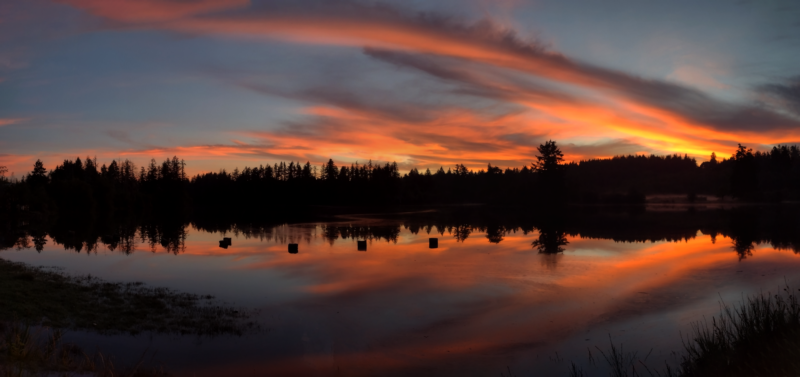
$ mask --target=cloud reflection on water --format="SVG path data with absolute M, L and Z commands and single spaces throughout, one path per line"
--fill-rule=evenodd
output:
M 270 361 L 268 366 L 289 374 L 300 365 L 319 371 L 329 370 L 335 365 L 350 371 L 402 370 L 421 365 L 435 366 L 455 362 L 476 363 L 475 357 L 493 360 L 533 353 L 546 353 L 553 346 L 587 328 L 601 328 L 662 312 L 691 310 L 698 302 L 714 300 L 720 287 L 739 265 L 730 237 L 718 237 L 714 244 L 707 234 L 682 242 L 622 244 L 568 236 L 569 243 L 562 255 L 539 255 L 530 243 L 538 234 L 509 233 L 500 244 L 490 244 L 484 234 L 474 232 L 466 239 L 457 239 L 457 230 L 440 237 L 439 249 L 427 249 L 427 233 L 413 234 L 406 229 L 401 231 L 396 243 L 384 241 L 371 241 L 366 253 L 357 251 L 355 239 L 339 239 L 330 244 L 321 227 L 305 229 L 315 236 L 301 247 L 299 255 L 288 254 L 282 242 L 266 246 L 259 242 L 238 241 L 241 246 L 223 252 L 235 255 L 260 256 L 236 269 L 254 271 L 279 271 L 299 284 L 303 294 L 284 303 L 300 311 L 314 312 L 310 316 L 329 338 L 317 340 L 351 345 L 305 351 L 294 358 Z M 758 268 L 797 266 L 800 262 L 793 253 L 759 245 L 756 250 Z M 188 245 L 189 253 L 200 248 Z
M 257 371 L 286 375 L 324 374 L 339 370 L 350 376 L 390 373 L 447 374 L 478 370 L 493 374 L 509 364 L 522 369 L 556 367 L 543 356 L 558 352 L 564 357 L 586 358 L 584 336 L 603 346 L 607 334 L 651 324 L 636 335 L 641 342 L 674 350 L 680 348 L 678 330 L 709 312 L 721 297 L 733 297 L 756 288 L 769 289 L 784 275 L 791 279 L 800 264 L 797 254 L 762 244 L 755 246 L 750 258 L 740 261 L 732 246 L 735 239 L 725 235 L 685 235 L 676 242 L 615 242 L 607 239 L 583 238 L 579 233 L 567 234 L 563 253 L 542 254 L 530 244 L 540 236 L 539 231 L 504 226 L 499 243 L 497 227 L 476 226 L 467 230 L 452 225 L 399 226 L 397 221 L 355 221 L 338 223 L 284 225 L 246 234 L 235 229 L 223 235 L 234 240 L 227 250 L 217 246 L 223 234 L 188 227 L 180 254 L 163 253 L 155 242 L 156 254 L 150 253 L 152 241 L 140 237 L 134 254 L 106 253 L 101 242 L 98 255 L 117 261 L 113 270 L 102 267 L 104 258 L 74 259 L 75 252 L 65 255 L 52 237 L 41 254 L 2 254 L 35 263 L 69 258 L 69 264 L 115 279 L 125 276 L 146 280 L 156 277 L 153 284 L 182 286 L 200 290 L 213 285 L 220 297 L 244 301 L 264 310 L 264 327 L 275 330 L 248 340 L 212 341 L 181 356 L 193 358 L 180 371 L 196 375 Z M 369 238 L 367 252 L 357 251 L 356 238 Z M 215 352 L 232 347 L 238 350 L 236 355 L 214 356 Z M 428 237 L 439 237 L 439 249 L 428 249 Z M 299 254 L 288 254 L 287 243 L 299 243 Z M 168 354 L 174 339 L 156 346 Z

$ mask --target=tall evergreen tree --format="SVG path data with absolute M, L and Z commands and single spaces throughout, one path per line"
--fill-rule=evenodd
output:
M 537 162 L 532 166 L 539 176 L 540 190 L 542 195 L 552 200 L 558 200 L 564 197 L 565 180 L 563 167 L 560 162 L 563 162 L 563 154 L 558 147 L 555 141 L 550 140 L 540 145 L 537 149 L 540 154 L 536 156 Z
M 41 160 L 37 159 L 35 163 L 32 171 L 28 178 L 28 182 L 34 187 L 41 187 L 47 184 L 48 180 L 46 167 L 45 169 Z
M 540 145 L 537 149 L 540 154 L 536 156 L 537 162 L 533 164 L 533 168 L 538 172 L 545 174 L 551 174 L 561 170 L 560 162 L 563 162 L 563 154 L 558 147 L 555 141 L 550 140 Z
M 323 170 L 323 179 L 327 181 L 335 181 L 338 176 L 338 169 L 332 159 L 328 159 L 330 160 L 324 165 Z
M 758 195 L 758 166 L 755 155 L 753 153 L 752 149 L 746 147 L 739 144 L 736 153 L 732 156 L 733 164 L 733 171 L 731 177 L 731 187 L 733 195 L 738 198 L 747 199 L 755 199 Z

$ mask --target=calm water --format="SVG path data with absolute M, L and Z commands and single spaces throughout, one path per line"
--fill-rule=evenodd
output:
M 42 252 L 23 244 L 0 252 L 1 258 L 38 265 L 63 267 L 70 274 L 90 274 L 112 281 L 139 281 L 193 293 L 210 294 L 235 305 L 259 309 L 263 331 L 239 337 L 202 338 L 158 335 L 110 336 L 73 332 L 69 338 L 90 350 L 95 347 L 122 360 L 137 360 L 143 352 L 150 351 L 149 360 L 181 375 L 452 375 L 497 376 L 509 369 L 516 375 L 565 375 L 570 359 L 592 371 L 603 371 L 602 357 L 595 347 L 608 348 L 609 338 L 646 359 L 653 367 L 675 359 L 669 353 L 681 350 L 680 331 L 686 333 L 692 322 L 718 313 L 720 300 L 735 304 L 746 294 L 780 290 L 784 282 L 797 283 L 800 278 L 800 255 L 777 241 L 769 242 L 760 234 L 717 231 L 715 225 L 682 224 L 677 231 L 646 223 L 657 215 L 627 216 L 624 224 L 608 230 L 595 218 L 593 227 L 566 224 L 560 254 L 541 253 L 533 244 L 547 227 L 524 226 L 448 225 L 448 221 L 365 217 L 249 229 L 231 228 L 225 232 L 203 231 L 189 224 L 171 244 L 139 230 L 124 251 L 100 242 L 88 252 L 48 236 Z M 728 214 L 714 214 L 715 224 L 729 224 Z M 357 251 L 356 239 L 368 239 L 367 251 Z M 232 246 L 226 249 L 218 247 L 222 237 L 232 237 Z M 299 243 L 299 254 L 288 253 L 287 243 Z M 428 238 L 438 237 L 439 248 L 429 249 Z

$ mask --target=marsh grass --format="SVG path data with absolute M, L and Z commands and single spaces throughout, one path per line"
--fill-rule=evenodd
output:
M 622 344 L 618 348 L 612 341 L 610 344 L 610 349 L 607 355 L 602 349 L 598 348 L 598 350 L 611 368 L 611 376 L 616 377 L 627 377 L 630 370 L 631 375 L 637 375 L 635 364 L 637 360 L 637 352 L 625 352 Z M 611 340 L 610 335 L 608 340 Z
M 257 330 L 259 325 L 250 319 L 254 313 L 247 310 L 229 307 L 218 302 L 212 297 L 177 292 L 166 288 L 152 288 L 139 283 L 112 283 L 90 276 L 72 276 L 53 270 L 0 259 L 0 321 L 12 321 L 30 325 L 66 329 L 84 330 L 106 334 L 130 333 L 135 335 L 142 332 L 208 336 L 231 334 L 238 335 Z
M 67 376 L 91 376 L 106 377 L 123 376 L 136 377 L 163 376 L 167 375 L 162 368 L 148 368 L 142 367 L 142 360 L 132 368 L 119 368 L 115 366 L 111 358 L 100 353 L 88 354 L 76 345 L 62 342 L 62 331 L 41 327 L 34 328 L 17 322 L 0 322 L 0 377 Z
M 720 315 L 693 324 L 687 337 L 682 337 L 684 349 L 678 356 L 679 363 L 676 367 L 666 364 L 663 370 L 653 371 L 640 359 L 635 352 L 626 352 L 612 343 L 608 352 L 599 349 L 607 364 L 613 377 L 659 376 L 672 377 L 722 376 L 738 377 L 765 376 L 800 376 L 800 303 L 797 292 L 786 284 L 782 294 L 765 293 L 745 298 L 741 304 L 733 307 L 722 302 Z M 572 362 L 569 371 L 570 376 L 582 376 L 584 371 Z
M 584 377 L 584 374 L 582 368 L 573 362 L 570 363 L 569 372 L 569 376 L 572 377 Z
M 800 375 L 800 306 L 796 292 L 786 284 L 781 295 L 768 293 L 746 298 L 741 306 L 733 307 L 723 304 L 720 315 L 712 319 L 694 324 L 688 339 L 684 339 L 685 354 L 682 358 L 680 370 L 682 376 L 701 376 L 714 375 L 737 376 L 793 376 Z

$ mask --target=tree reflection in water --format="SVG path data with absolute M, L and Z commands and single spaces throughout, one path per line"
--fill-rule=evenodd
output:
M 318 235 L 332 243 L 339 239 L 354 239 L 397 243 L 404 228 L 412 234 L 449 235 L 462 244 L 473 234 L 484 233 L 483 243 L 500 244 L 513 233 L 536 234 L 530 245 L 542 255 L 562 254 L 570 238 L 608 239 L 626 243 L 667 241 L 671 242 L 688 241 L 702 234 L 711 236 L 712 243 L 720 236 L 729 238 L 734 252 L 741 260 L 753 256 L 757 245 L 771 244 L 773 248 L 790 250 L 800 254 L 800 211 L 791 205 L 762 208 L 747 207 L 729 210 L 681 211 L 666 212 L 583 209 L 565 213 L 545 211 L 533 214 L 523 210 L 501 210 L 496 208 L 448 209 L 369 217 L 356 221 L 319 222 L 309 221 L 300 226 L 268 220 L 244 220 L 237 222 L 227 218 L 161 218 L 148 220 L 135 218 L 86 218 L 64 215 L 54 222 L 0 218 L 0 250 L 12 248 L 22 249 L 33 248 L 40 252 L 47 247 L 58 246 L 78 252 L 96 252 L 99 246 L 105 246 L 108 250 L 129 254 L 140 248 L 154 252 L 159 249 L 178 254 L 184 252 L 187 233 L 190 227 L 202 232 L 219 232 L 225 235 L 285 243 L 310 242 Z
M 540 254 L 555 254 L 563 252 L 565 250 L 562 246 L 569 244 L 566 237 L 566 233 L 562 230 L 540 229 L 538 239 L 532 242 L 532 246 L 536 248 Z
M 454 237 L 459 242 L 464 242 L 468 238 L 472 231 L 472 226 L 465 224 L 461 224 L 454 227 L 451 231 Z

